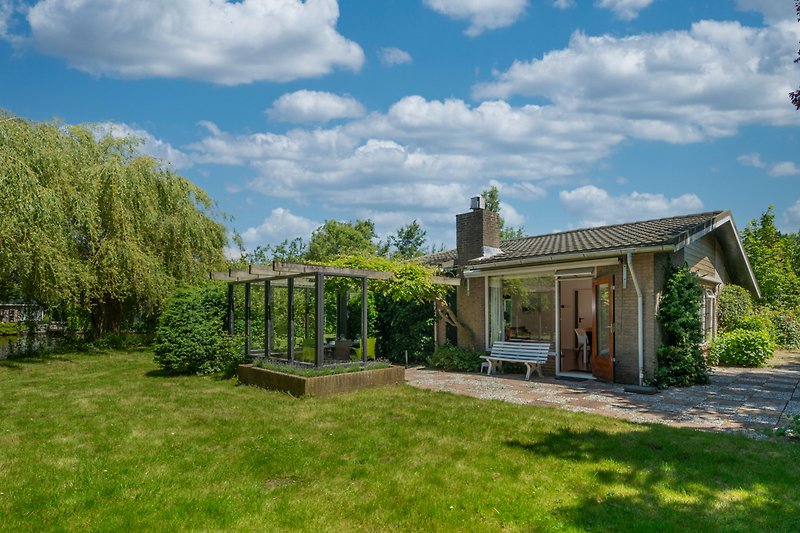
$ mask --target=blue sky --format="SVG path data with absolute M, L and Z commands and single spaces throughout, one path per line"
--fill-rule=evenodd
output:
M 213 195 L 249 248 L 308 234 L 326 219 L 372 218 L 381 237 L 417 218 L 435 243 L 454 244 L 454 215 L 469 208 L 468 199 L 493 184 L 499 187 L 506 220 L 530 234 L 710 210 L 731 209 L 740 229 L 772 204 L 784 232 L 800 229 L 800 116 L 786 96 L 800 84 L 800 65 L 793 64 L 800 34 L 792 0 L 244 0 L 235 3 L 221 0 L 0 0 L 0 108 L 30 119 L 94 124 L 98 131 L 140 136 L 144 151 L 164 160 Z

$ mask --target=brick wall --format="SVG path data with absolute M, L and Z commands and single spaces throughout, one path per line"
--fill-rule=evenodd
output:
M 456 216 L 456 227 L 457 253 L 456 264 L 463 265 L 468 261 L 483 256 L 484 247 L 500 248 L 499 214 L 485 209 L 477 209 Z
M 461 284 L 457 289 L 458 310 L 457 315 L 460 321 L 471 331 L 472 335 L 459 333 L 458 342 L 460 347 L 475 350 L 484 350 L 486 341 L 484 324 L 485 320 L 485 286 L 486 282 L 485 278 L 473 278 L 469 279 L 463 279 Z

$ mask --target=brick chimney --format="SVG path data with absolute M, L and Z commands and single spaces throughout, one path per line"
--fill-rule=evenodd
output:
M 457 257 L 455 263 L 462 266 L 473 259 L 495 255 L 500 252 L 500 237 L 499 214 L 485 209 L 485 199 L 480 196 L 471 198 L 471 211 L 456 215 Z

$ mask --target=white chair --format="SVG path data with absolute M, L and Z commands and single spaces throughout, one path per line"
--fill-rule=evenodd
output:
M 588 354 L 589 344 L 587 332 L 582 328 L 576 328 L 575 331 L 577 337 L 578 345 L 579 350 L 582 348 L 583 354 L 583 359 L 584 367 L 588 366 Z

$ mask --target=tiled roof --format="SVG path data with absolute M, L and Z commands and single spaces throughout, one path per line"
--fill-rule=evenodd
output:
M 541 257 L 638 248 L 678 244 L 682 239 L 713 223 L 719 217 L 728 212 L 720 211 L 710 212 L 591 228 L 581 229 L 504 241 L 500 242 L 502 253 L 487 258 L 470 261 L 470 264 L 485 264 L 524 259 L 533 259 Z M 439 264 L 456 258 L 456 250 L 449 250 L 422 258 L 428 264 Z

